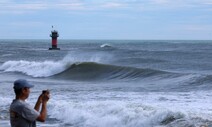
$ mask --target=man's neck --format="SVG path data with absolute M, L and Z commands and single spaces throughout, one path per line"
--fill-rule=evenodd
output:
M 26 98 L 22 96 L 16 96 L 16 99 L 19 100 L 25 101 Z

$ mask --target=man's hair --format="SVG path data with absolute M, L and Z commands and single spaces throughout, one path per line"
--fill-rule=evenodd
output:
M 16 95 L 17 97 L 17 95 L 21 95 L 23 89 L 27 89 L 27 87 L 23 87 L 25 88 L 18 89 L 14 89 L 14 91 Z
M 16 96 L 21 95 L 22 91 L 22 89 L 14 89 L 14 93 L 15 91 Z

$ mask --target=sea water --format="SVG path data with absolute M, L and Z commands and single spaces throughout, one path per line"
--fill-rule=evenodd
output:
M 9 127 L 9 106 L 15 96 L 13 90 L 13 82 L 17 79 L 26 79 L 36 86 L 32 90 L 27 102 L 34 107 L 36 101 L 42 90 L 49 89 L 51 93 L 51 97 L 48 103 L 48 115 L 45 123 L 36 122 L 38 127 L 189 127 L 212 126 L 212 41 L 203 41 L 153 40 L 146 40 L 59 40 L 59 46 L 62 50 L 47 50 L 50 46 L 50 40 L 0 40 L 0 127 Z

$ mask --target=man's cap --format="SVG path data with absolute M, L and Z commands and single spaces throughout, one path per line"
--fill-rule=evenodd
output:
M 14 82 L 14 87 L 12 88 L 17 89 L 21 89 L 26 87 L 27 88 L 31 88 L 35 86 L 31 84 L 26 80 L 24 79 L 19 79 Z

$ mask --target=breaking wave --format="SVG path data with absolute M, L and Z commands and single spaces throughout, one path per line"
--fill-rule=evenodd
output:
M 8 61 L 4 63 L 0 66 L 0 70 L 3 70 L 5 72 L 18 72 L 34 77 L 46 77 L 51 76 L 60 72 L 66 69 L 64 64 L 60 62 L 48 61 L 41 62 L 29 61 L 21 60 L 19 61 Z
M 164 74 L 168 74 L 168 72 L 165 72 L 157 70 L 148 69 L 144 69 L 129 67 L 119 66 L 102 64 L 91 62 L 85 62 L 81 63 L 77 63 L 73 64 L 68 68 L 64 71 L 58 74 L 54 75 L 54 78 L 72 79 L 79 80 L 116 80 L 114 79 L 123 80 L 136 80 L 136 79 L 149 77 L 162 75 Z
M 0 70 L 2 70 L 6 72 L 18 72 L 34 77 L 51 77 L 63 79 L 84 80 L 88 80 L 119 79 L 136 79 L 155 76 L 165 74 L 169 73 L 157 70 L 148 69 L 144 69 L 129 67 L 110 65 L 102 64 L 94 62 L 80 62 L 76 63 L 68 62 L 64 63 L 64 61 L 62 62 L 49 61 L 39 62 L 31 61 L 26 61 L 20 60 L 22 61 L 8 61 L 4 63 L 4 64 L 0 66 Z
M 147 79 L 148 82 L 153 81 L 161 81 L 156 83 L 156 84 L 160 83 L 165 84 L 172 84 L 172 86 L 177 85 L 173 88 L 180 88 L 181 85 L 184 89 L 186 87 L 190 89 L 194 89 L 202 87 L 203 88 L 211 89 L 212 75 L 192 74 L 185 74 L 175 73 L 164 71 L 154 69 L 129 67 L 127 66 L 122 66 L 107 64 L 101 61 L 100 57 L 97 56 L 95 57 L 83 59 L 78 58 L 78 59 L 70 57 L 71 56 L 66 56 L 63 60 L 59 61 L 28 61 L 24 60 L 16 61 L 8 61 L 3 63 L 0 67 L 1 73 L 8 72 L 16 72 L 24 74 L 30 76 L 40 78 L 52 78 L 64 80 L 92 81 L 113 80 L 118 80 L 131 81 Z

